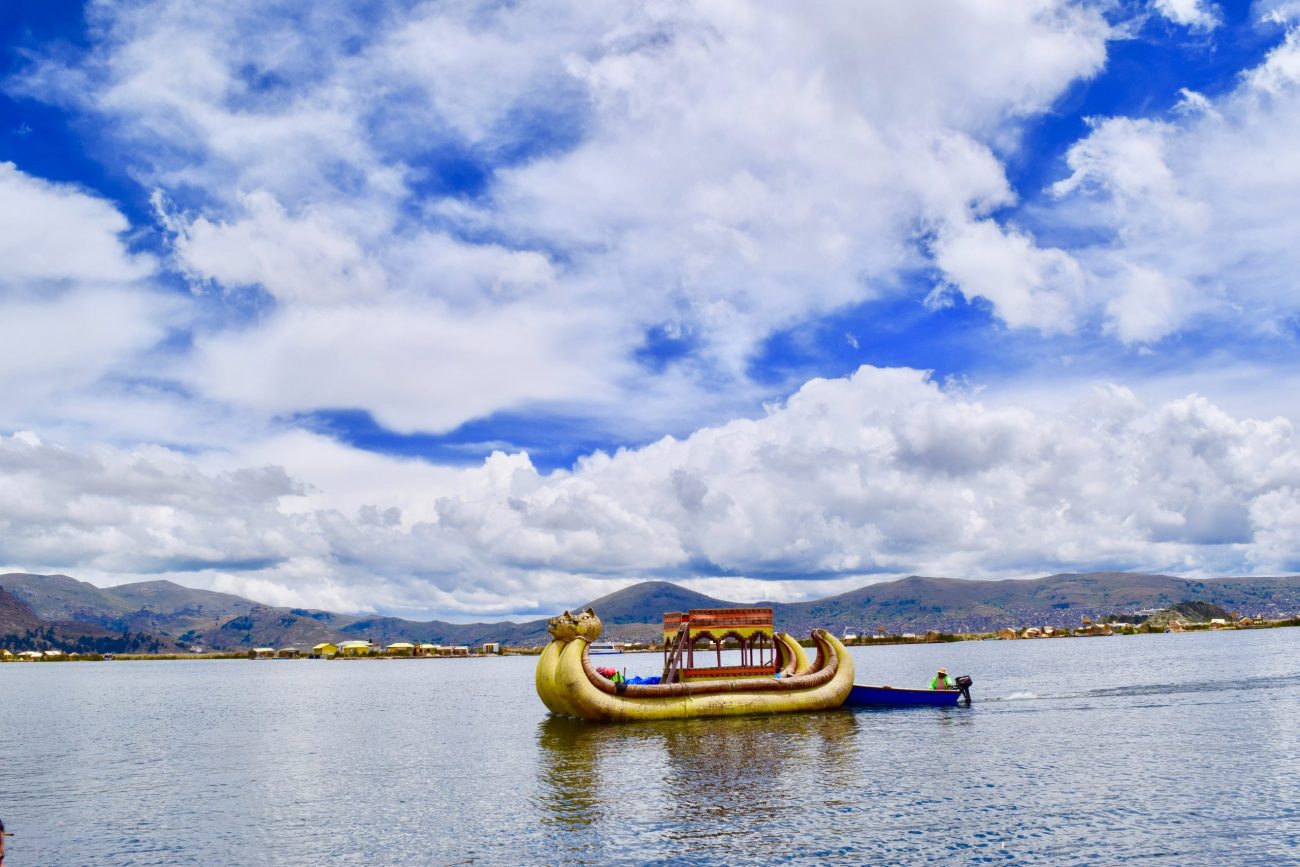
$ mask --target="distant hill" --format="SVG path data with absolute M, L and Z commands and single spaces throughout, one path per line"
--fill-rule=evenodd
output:
M 646 581 L 604 596 L 575 608 L 594 608 L 608 628 L 612 625 L 654 623 L 657 629 L 661 627 L 663 613 L 692 609 L 735 605 L 679 586 L 665 581 Z
M 42 618 L 17 596 L 0 587 L 0 647 L 14 652 L 57 649 L 69 652 L 92 653 L 145 652 L 149 653 L 172 652 L 180 649 L 175 643 L 157 636 L 125 630 L 119 633 L 94 624 L 68 620 L 49 620 Z
M 72 621 L 100 626 L 111 632 L 147 633 L 172 642 L 191 642 L 198 635 L 252 609 L 257 603 L 235 595 L 189 588 L 164 579 L 101 588 L 65 575 L 43 575 L 27 573 L 0 574 L 0 584 L 45 620 Z
M 1249 616 L 1293 616 L 1300 611 L 1300 577 L 1188 579 L 1139 573 L 1065 573 L 1031 580 L 982 581 L 916 576 L 871 585 L 821 600 L 771 605 L 778 627 L 803 636 L 813 627 L 864 632 L 986 632 L 1005 626 L 1045 625 L 1074 627 L 1085 614 L 1093 619 L 1190 602 L 1208 603 Z M 375 642 L 415 641 L 476 646 L 491 640 L 514 646 L 537 646 L 547 642 L 546 617 L 532 621 L 462 624 L 267 606 L 233 595 L 186 588 L 165 580 L 100 588 L 63 575 L 13 574 L 0 576 L 0 584 L 44 623 L 76 621 L 78 628 L 97 627 L 102 636 L 141 635 L 161 646 L 197 644 L 211 650 L 238 650 L 256 646 L 308 648 L 319 642 L 367 638 Z M 605 636 L 617 640 L 658 640 L 664 612 L 709 607 L 733 607 L 744 604 L 718 599 L 663 581 L 647 581 L 571 607 L 575 610 L 593 606 L 606 625 Z M 0 617 L 20 618 L 21 612 L 0 607 Z
M 923 632 L 931 628 L 949 632 L 985 632 L 1009 625 L 1049 625 L 1061 627 L 1078 625 L 1083 615 L 1098 619 L 1106 615 L 1195 601 L 1208 602 L 1245 613 L 1278 616 L 1300 610 L 1300 576 L 1243 579 L 1231 578 L 1197 580 L 1138 573 L 1101 572 L 1097 573 L 1068 573 L 1028 580 L 979 581 L 915 576 L 874 585 L 822 600 L 777 606 L 777 617 L 791 632 L 800 633 L 818 625 L 837 630 L 852 627 L 858 631 Z
M 339 640 L 342 628 L 356 618 L 326 612 L 303 609 L 287 609 L 255 604 L 246 612 L 197 634 L 186 634 L 189 640 L 206 648 L 217 649 L 239 649 L 257 646 L 309 648 L 319 643 Z
M 134 609 L 162 612 L 172 616 L 184 615 L 220 618 L 231 614 L 247 612 L 254 603 L 237 595 L 184 587 L 169 580 L 156 580 L 114 586 L 105 590 Z
M 343 629 L 344 637 L 350 639 L 370 639 L 378 643 L 391 643 L 395 641 L 416 641 L 452 645 L 478 646 L 486 642 L 498 642 L 519 647 L 545 644 L 548 639 L 545 619 L 521 623 L 509 622 L 457 624 L 440 621 L 413 621 L 387 617 L 368 617 L 358 619 Z
M 0 576 L 0 585 L 31 608 L 40 618 L 78 620 L 95 623 L 99 618 L 119 616 L 132 611 L 132 606 L 109 591 L 62 574 L 46 575 L 23 573 L 7 573 Z

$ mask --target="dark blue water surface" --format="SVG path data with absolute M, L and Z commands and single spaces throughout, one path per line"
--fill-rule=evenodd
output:
M 1122 863 L 1138 857 L 1175 865 L 1300 863 L 1300 629 L 868 648 L 854 649 L 860 682 L 923 686 L 938 665 L 976 678 L 972 709 L 844 710 L 805 715 L 602 726 L 548 718 L 533 689 L 534 657 L 374 661 L 178 661 L 0 665 L 0 815 L 12 832 L 6 865 L 318 865 L 701 863 Z M 608 657 L 634 674 L 657 671 L 655 655 Z

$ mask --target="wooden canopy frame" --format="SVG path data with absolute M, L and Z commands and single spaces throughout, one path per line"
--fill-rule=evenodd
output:
M 772 608 L 730 608 L 726 609 L 693 609 L 686 612 L 670 612 L 664 615 L 664 683 L 685 682 L 696 680 L 759 677 L 773 677 L 779 668 Z M 723 666 L 721 656 L 723 645 L 729 639 L 735 640 L 740 650 L 740 666 Z M 701 657 L 711 646 L 716 654 L 716 665 L 698 665 L 695 651 L 703 643 Z

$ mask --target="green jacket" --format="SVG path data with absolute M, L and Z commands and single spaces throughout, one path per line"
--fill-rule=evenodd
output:
M 932 680 L 930 684 L 930 689 L 954 689 L 955 685 L 951 679 L 946 675 L 941 678 L 938 674 Z

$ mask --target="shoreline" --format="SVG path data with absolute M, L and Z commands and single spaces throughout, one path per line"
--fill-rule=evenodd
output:
M 56 657 L 28 658 L 19 658 L 16 653 L 13 657 L 0 658 L 0 663 L 39 662 L 47 663 L 117 661 L 163 661 L 218 660 L 272 662 L 307 661 L 403 660 L 455 660 L 489 658 L 503 656 L 538 655 L 522 650 L 499 653 L 479 653 L 439 656 L 433 655 L 419 656 L 379 654 L 364 656 L 339 656 L 326 658 L 304 655 L 280 657 L 250 657 L 247 652 L 219 652 L 196 654 L 172 653 L 158 654 L 120 653 L 100 654 L 75 654 L 61 653 Z
M 923 635 L 890 635 L 841 639 L 847 647 L 867 647 L 997 640 L 1055 640 L 1065 638 L 1095 638 L 1122 635 L 1238 631 L 1300 627 L 1300 616 L 1272 621 L 1257 621 L 1247 624 L 1219 625 L 1204 623 L 1182 625 L 1179 629 L 1147 629 L 1129 624 L 1099 624 L 1074 630 L 1056 630 L 1046 632 L 1036 627 L 1008 628 L 999 632 L 955 633 L 930 632 Z M 164 654 L 69 654 L 61 652 L 55 657 L 21 658 L 16 651 L 9 657 L 0 657 L 0 663 L 39 662 L 43 663 L 123 661 L 236 660 L 242 661 L 277 662 L 312 660 L 318 661 L 445 660 L 541 655 L 542 647 L 504 648 L 498 653 L 473 653 L 465 655 L 437 655 L 373 654 L 362 656 L 313 657 L 308 655 L 252 658 L 247 651 L 211 652 L 199 654 L 168 653 Z M 627 653 L 662 653 L 662 648 L 652 646 L 623 651 Z M 802 639 L 800 645 L 811 646 L 811 639 Z M 1036 630 L 1037 634 L 1024 634 Z

